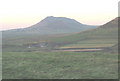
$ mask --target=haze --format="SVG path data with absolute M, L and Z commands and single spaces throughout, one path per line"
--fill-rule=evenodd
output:
M 93 25 L 101 25 L 113 19 L 118 16 L 118 0 L 1 0 L 0 5 L 1 14 L 0 17 L 0 30 L 5 30 L 9 29 L 22 28 L 30 26 L 40 21 L 46 17 L 49 16 L 61 17 L 65 17 L 72 18 L 84 24 Z

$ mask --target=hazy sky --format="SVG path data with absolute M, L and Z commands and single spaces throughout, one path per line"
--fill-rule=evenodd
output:
M 100 25 L 105 23 L 118 16 L 118 1 L 120 0 L 0 0 L 0 30 L 10 29 L 17 28 L 27 27 L 32 25 L 40 21 L 46 17 L 47 16 L 64 17 L 72 18 L 84 24 L 93 25 Z

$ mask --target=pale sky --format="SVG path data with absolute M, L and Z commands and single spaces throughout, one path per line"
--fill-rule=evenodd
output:
M 31 25 L 35 24 L 43 19 L 48 16 L 62 17 L 66 17 L 74 19 L 84 24 L 93 25 L 102 25 L 118 16 L 118 1 L 120 0 L 0 0 L 0 30 L 13 29 L 18 28 L 22 28 L 31 26 Z

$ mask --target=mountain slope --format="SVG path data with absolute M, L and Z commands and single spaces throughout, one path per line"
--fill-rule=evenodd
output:
M 46 17 L 45 19 L 38 23 L 34 25 L 27 29 L 32 29 L 30 30 L 35 29 L 37 30 L 38 28 L 38 30 L 41 29 L 40 31 L 44 31 L 46 30 L 55 31 L 53 30 L 57 31 L 61 31 L 61 30 L 65 32 L 66 34 L 66 30 L 68 32 L 74 32 L 83 30 L 89 28 L 87 29 L 92 28 L 94 28 L 94 26 L 92 26 L 84 25 L 76 21 L 76 20 L 63 17 L 57 17 L 49 16 L 51 17 Z
M 81 32 L 77 34 L 74 34 L 69 36 L 61 37 L 53 39 L 52 40 L 59 44 L 62 44 L 64 41 L 64 46 L 63 44 L 62 48 L 74 48 L 72 47 L 85 48 L 83 47 L 88 48 L 88 47 L 92 48 L 105 47 L 109 47 L 113 46 L 118 43 L 118 18 L 116 18 L 111 21 L 95 29 Z
M 41 21 L 34 25 L 27 28 L 17 29 L 6 31 L 4 32 L 10 33 L 8 32 L 13 33 L 25 33 L 23 34 L 28 33 L 30 33 L 35 34 L 33 33 L 38 33 L 42 35 L 47 34 L 59 34 L 64 33 L 79 32 L 85 30 L 96 28 L 96 26 L 91 26 L 82 24 L 73 19 L 62 17 L 56 17 L 50 16 L 48 17 L 47 17 Z
M 31 46 L 32 44 L 33 48 L 29 49 L 30 51 L 31 49 L 35 50 L 39 49 L 39 50 L 42 48 L 34 47 L 36 48 L 33 47 L 36 46 L 40 44 L 45 43 L 49 45 L 47 47 L 48 49 L 51 48 L 49 49 L 53 48 L 51 49 L 58 48 L 106 48 L 111 47 L 117 44 L 118 44 L 118 18 L 116 18 L 111 21 L 95 29 L 84 31 L 83 31 L 79 33 L 63 34 L 46 35 L 41 35 L 40 37 L 40 34 L 27 34 L 21 33 L 24 35 L 22 36 L 21 37 L 16 35 L 16 32 L 14 36 L 11 36 L 11 33 L 10 36 L 6 37 L 4 33 L 3 40 L 3 44 L 5 50 L 7 48 L 9 51 L 11 47 L 12 50 L 16 50 L 15 48 L 17 48 L 21 51 L 26 50 L 26 49 L 30 44 Z M 12 47 L 16 47 L 14 48 L 12 49 Z

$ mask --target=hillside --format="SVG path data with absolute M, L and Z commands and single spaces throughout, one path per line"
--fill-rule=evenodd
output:
M 14 35 L 13 37 L 5 38 L 3 39 L 2 64 L 2 69 L 3 79 L 32 79 L 30 78 L 39 79 L 107 79 L 114 79 L 118 78 L 118 61 L 119 63 L 118 56 L 118 49 L 117 51 L 118 43 L 118 20 L 117 18 L 95 29 L 84 31 L 77 33 L 64 34 L 46 35 L 41 35 L 43 36 L 37 35 L 27 35 L 22 37 L 16 36 Z M 93 48 L 102 49 L 104 50 L 96 51 L 63 51 L 60 49 L 72 49 L 70 50 L 77 49 L 77 48 L 85 50 L 85 48 L 89 49 Z
M 7 34 L 14 34 L 18 35 L 17 34 L 23 35 L 30 34 L 28 35 L 35 34 L 44 35 L 48 34 L 46 35 L 53 34 L 61 34 L 66 33 L 79 32 L 85 30 L 96 28 L 96 26 L 94 26 L 82 24 L 79 22 L 73 19 L 68 18 L 64 17 L 57 17 L 49 16 L 39 22 L 38 23 L 26 28 L 16 29 L 5 31 L 3 31 L 3 35 L 4 33 Z
M 53 39 L 52 40 L 59 44 L 62 44 L 64 41 L 64 45 L 65 43 L 67 44 L 61 47 L 64 48 L 71 48 L 75 47 L 82 48 L 89 48 L 89 47 L 93 48 L 96 47 L 94 48 L 103 47 L 109 47 L 113 46 L 113 45 L 118 43 L 118 18 L 113 19 L 112 21 L 110 21 L 107 23 L 95 29 L 81 32 L 77 34 L 74 34 L 69 36 L 61 37 Z
M 18 44 L 22 44 L 30 42 L 35 42 L 39 41 L 43 40 L 42 41 L 50 38 L 69 35 L 74 33 L 82 31 L 92 29 L 97 27 L 95 26 L 91 26 L 82 24 L 77 21 L 76 20 L 64 17 L 57 17 L 49 16 L 47 17 L 41 21 L 36 24 L 26 28 L 16 29 L 9 30 L 3 31 L 2 32 L 2 39 L 4 40 L 3 43 L 4 44 L 11 45 L 16 44 L 14 45 Z
M 118 43 L 118 18 L 116 18 L 103 25 L 95 29 L 85 31 L 78 33 L 62 34 L 46 35 L 33 34 L 29 35 L 29 34 L 24 35 L 22 32 L 21 36 L 22 35 L 21 37 L 16 35 L 16 32 L 14 36 L 10 37 L 7 38 L 3 32 L 3 47 L 8 49 L 11 50 L 8 48 L 12 47 L 14 47 L 10 49 L 15 50 L 13 49 L 17 47 L 20 51 L 30 50 L 30 51 L 34 50 L 47 49 L 66 48 L 104 48 L 113 46 Z M 40 44 L 48 44 L 43 48 L 39 48 L 40 46 Z M 30 49 L 27 47 L 32 46 L 32 48 Z M 37 26 L 32 26 L 35 27 Z M 49 19 L 48 21 L 50 21 Z M 44 22 L 43 20 L 42 22 Z

